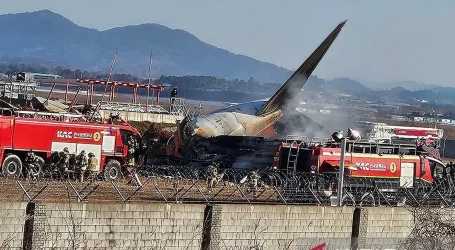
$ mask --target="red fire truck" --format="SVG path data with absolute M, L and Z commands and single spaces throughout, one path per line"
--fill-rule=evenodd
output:
M 345 156 L 345 175 L 353 178 L 357 177 L 362 178 L 391 179 L 400 179 L 403 185 L 409 186 L 413 186 L 413 181 L 417 179 L 430 183 L 434 182 L 433 181 L 432 169 L 431 164 L 440 165 L 443 169 L 444 165 L 440 160 L 429 156 L 412 154 L 394 154 L 388 151 L 394 147 L 378 147 L 385 152 L 374 153 L 370 152 L 365 153 L 348 150 Z M 311 161 L 313 168 L 320 173 L 337 171 L 340 164 L 341 148 L 328 148 L 318 147 L 314 149 Z
M 40 157 L 40 161 L 44 163 L 50 163 L 52 153 L 61 151 L 67 147 L 71 156 L 70 161 L 83 150 L 87 153 L 93 153 L 98 160 L 98 168 L 99 172 L 104 172 L 105 178 L 114 180 L 121 177 L 122 169 L 126 162 L 128 154 L 128 141 L 132 138 L 140 143 L 140 133 L 135 129 L 126 123 L 120 125 L 101 123 L 93 123 L 77 121 L 71 121 L 47 119 L 39 119 L 9 116 L 0 116 L 0 155 L 2 172 L 4 176 L 20 176 L 23 172 L 23 161 L 25 160 L 26 154 L 30 149 L 34 149 L 36 155 Z
M 432 151 L 427 151 L 425 145 L 413 144 L 398 144 L 348 141 L 346 147 L 345 160 L 344 164 L 345 168 L 345 174 L 347 182 L 354 182 L 360 179 L 367 180 L 380 186 L 381 183 L 386 183 L 389 187 L 394 185 L 397 187 L 415 188 L 415 185 L 426 184 L 432 184 L 434 180 L 443 176 L 445 165 Z M 275 153 L 273 164 L 275 168 L 286 170 L 290 174 L 294 174 L 298 172 L 315 173 L 323 175 L 337 174 L 340 164 L 341 148 L 339 143 L 327 142 L 328 143 L 296 142 L 284 142 L 279 144 Z

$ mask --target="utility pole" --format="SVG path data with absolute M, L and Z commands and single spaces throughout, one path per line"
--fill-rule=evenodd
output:
M 148 112 L 149 101 L 150 89 L 152 73 L 152 62 L 153 54 L 151 50 L 150 57 L 149 66 L 148 83 L 147 91 L 146 108 L 146 112 Z M 152 101 L 153 103 L 153 98 Z
M 338 206 L 342 206 L 343 191 L 344 177 L 344 169 L 345 161 L 346 141 L 346 137 L 343 137 L 341 140 L 341 152 L 340 159 L 339 174 L 337 198 L 338 200 Z
M 91 121 L 92 118 L 95 114 L 100 108 L 107 90 L 108 84 L 110 80 L 113 70 L 116 60 L 118 49 L 119 48 L 117 48 L 114 54 L 114 55 L 109 73 L 108 74 L 108 79 L 107 77 L 105 88 L 100 102 L 98 102 L 97 107 L 96 105 L 95 109 L 91 115 L 89 116 L 88 121 Z M 114 101 L 113 100 L 114 94 L 113 94 L 115 90 L 115 85 L 112 85 L 110 90 L 109 101 L 110 102 Z M 90 88 L 91 90 L 91 98 L 93 98 L 94 89 L 94 85 L 92 83 Z M 90 105 L 92 104 L 90 101 Z
M 109 82 L 111 79 L 111 77 L 116 60 L 118 49 L 118 47 L 115 52 L 114 57 L 112 61 L 111 67 L 107 78 L 107 82 Z M 111 85 L 110 90 L 109 98 L 109 102 L 113 102 L 115 97 L 115 85 Z M 106 87 L 107 87 L 108 83 L 106 83 Z M 104 94 L 103 92 L 103 96 L 104 98 Z M 106 93 L 106 88 L 105 90 Z

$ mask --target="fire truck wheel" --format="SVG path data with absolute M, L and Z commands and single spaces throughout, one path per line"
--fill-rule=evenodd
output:
M 18 177 L 21 175 L 22 171 L 22 163 L 20 159 L 17 155 L 13 154 L 7 154 L 3 162 L 2 167 L 2 171 L 4 176 L 9 177 Z
M 122 174 L 121 171 L 121 165 L 119 161 L 115 160 L 109 160 L 109 161 L 106 165 L 104 171 L 105 178 L 108 180 L 115 180 L 113 181 L 120 179 Z

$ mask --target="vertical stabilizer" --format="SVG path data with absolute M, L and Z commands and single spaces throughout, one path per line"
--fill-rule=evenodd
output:
M 276 111 L 280 109 L 287 104 L 285 103 L 295 98 L 314 70 L 334 41 L 347 21 L 347 19 L 338 25 L 319 46 L 306 60 L 266 103 L 263 108 L 256 114 L 260 116 L 268 114 Z

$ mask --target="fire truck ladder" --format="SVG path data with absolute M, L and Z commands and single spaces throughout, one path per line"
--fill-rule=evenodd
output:
M 299 148 L 298 143 L 296 147 L 291 146 L 289 149 L 288 159 L 287 162 L 287 166 L 286 171 L 288 176 L 292 176 L 295 175 L 296 172 L 297 160 Z
M 294 176 L 296 173 L 297 161 L 300 149 L 303 144 L 308 141 L 308 136 L 304 135 L 288 135 L 286 138 L 286 143 L 290 143 L 288 157 L 287 161 L 286 172 L 287 176 Z

